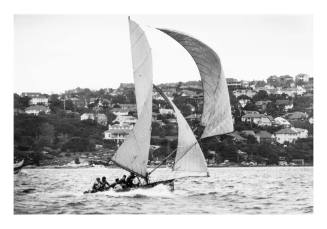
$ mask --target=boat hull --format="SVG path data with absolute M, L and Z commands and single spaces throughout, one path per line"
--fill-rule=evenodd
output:
M 154 182 L 144 185 L 143 185 L 136 187 L 129 188 L 117 189 L 112 189 L 116 192 L 126 192 L 138 189 L 147 189 L 152 188 L 156 186 L 161 184 L 166 185 L 168 186 L 170 191 L 174 191 L 174 180 L 176 179 L 171 179 L 167 180 Z M 85 191 L 84 194 L 91 193 L 95 193 L 97 192 L 95 191 L 89 190 L 90 191 Z M 108 191 L 110 190 L 106 190 L 104 191 Z M 99 192 L 102 192 L 100 191 L 96 191 Z

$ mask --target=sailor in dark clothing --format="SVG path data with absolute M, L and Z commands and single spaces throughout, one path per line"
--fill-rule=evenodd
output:
M 119 180 L 120 179 L 116 178 L 114 183 L 113 183 L 109 186 L 113 188 L 118 184 L 119 184 Z
M 102 180 L 101 191 L 109 190 L 110 186 L 110 185 L 106 179 L 106 177 L 102 177 Z
M 124 176 L 119 180 L 119 184 L 126 184 L 126 175 L 122 175 Z
M 127 177 L 126 182 L 127 187 L 132 187 L 133 185 L 133 181 L 135 177 L 136 177 L 134 173 L 129 173 L 131 174 Z
M 126 175 L 122 175 L 124 176 L 119 180 L 119 183 L 122 187 L 123 188 L 127 187 L 126 186 Z
M 94 182 L 92 189 L 92 192 L 96 192 L 100 190 L 102 185 L 102 183 L 100 179 L 101 178 L 96 178 L 95 184 Z

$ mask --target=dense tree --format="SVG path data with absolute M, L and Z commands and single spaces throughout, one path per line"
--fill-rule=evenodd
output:
M 256 94 L 254 95 L 252 99 L 254 100 L 252 101 L 258 101 L 267 100 L 268 98 L 268 94 L 265 90 L 261 90 Z
M 22 97 L 15 93 L 14 96 L 14 108 L 21 109 L 23 110 L 29 106 L 29 104 L 30 98 L 26 96 L 24 96 Z

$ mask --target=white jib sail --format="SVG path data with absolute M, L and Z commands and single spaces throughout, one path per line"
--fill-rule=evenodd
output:
M 145 177 L 147 173 L 147 165 L 150 145 L 152 113 L 152 86 L 153 82 L 151 50 L 145 34 L 138 24 L 131 20 L 129 20 L 129 24 L 131 45 L 134 78 L 136 99 L 138 116 L 138 120 L 132 131 L 113 157 L 114 162 L 124 168 Z
M 184 172 L 187 174 L 198 175 L 207 175 L 207 165 L 202 151 L 194 135 L 192 130 L 183 116 L 180 111 L 172 101 L 170 101 L 175 111 L 175 115 L 177 119 L 178 127 L 178 143 L 174 166 L 173 171 Z M 204 174 L 198 174 L 202 172 Z
M 202 117 L 201 121 L 205 128 L 201 138 L 204 138 L 217 135 L 228 133 L 233 131 L 233 126 L 229 95 L 227 85 L 219 58 L 215 51 L 205 44 L 197 39 L 179 32 L 166 29 L 158 29 L 161 31 L 170 36 L 186 49 L 192 57 L 196 64 L 200 73 L 204 92 L 204 101 Z

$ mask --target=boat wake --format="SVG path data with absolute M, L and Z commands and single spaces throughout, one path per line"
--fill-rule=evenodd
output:
M 171 192 L 167 186 L 167 185 L 160 184 L 154 187 L 145 189 L 141 188 L 135 189 L 125 192 L 115 192 L 115 191 L 111 189 L 108 191 L 94 193 L 90 195 L 102 195 L 110 197 L 121 197 L 140 198 L 146 198 L 157 197 L 168 198 L 172 198 L 175 196 L 174 192 Z

